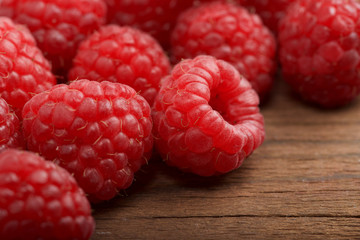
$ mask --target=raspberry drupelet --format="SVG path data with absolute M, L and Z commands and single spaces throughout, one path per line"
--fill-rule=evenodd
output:
M 50 64 L 44 57 L 39 49 L 37 48 L 36 43 L 33 37 L 26 27 L 15 24 L 8 18 L 4 17 L 0 17 L 0 97 L 4 99 L 13 109 L 19 118 L 21 119 L 21 112 L 24 105 L 32 96 L 48 89 L 55 85 L 56 81 L 54 76 L 51 72 Z
M 216 59 L 210 56 L 199 56 L 194 59 L 184 60 L 177 64 L 172 71 L 171 75 L 163 79 L 163 84 L 154 104 L 153 113 L 155 142 L 158 150 L 166 163 L 187 172 L 191 172 L 203 176 L 208 176 L 222 174 L 238 168 L 246 157 L 262 144 L 265 136 L 263 116 L 258 112 L 259 97 L 246 79 L 242 77 L 234 67 L 224 61 Z
M 45 159 L 53 161 L 73 174 L 79 184 L 89 196 L 90 201 L 96 202 L 113 198 L 119 190 L 129 187 L 133 180 L 134 174 L 143 164 L 147 163 L 152 151 L 153 139 L 151 134 L 152 126 L 152 120 L 150 114 L 150 107 L 144 98 L 137 94 L 135 90 L 126 85 L 104 81 L 100 83 L 95 81 L 83 80 L 73 81 L 70 85 L 57 85 L 50 90 L 34 96 L 25 106 L 23 110 L 23 129 L 29 150 L 40 153 Z
M 146 33 L 131 27 L 121 27 L 114 25 L 110 25 L 101 28 L 100 30 L 92 35 L 80 45 L 78 52 L 74 60 L 73 68 L 69 71 L 69 80 L 84 79 L 115 82 L 126 84 L 132 87 L 152 105 L 160 86 L 160 79 L 170 72 L 170 64 L 168 58 L 156 40 Z
M 49 240 L 57 240 L 72 239 L 85 240 L 89 239 L 93 232 L 95 227 L 94 220 L 91 215 L 90 205 L 84 193 L 78 186 L 74 178 L 65 170 L 59 167 L 55 164 L 44 159 L 35 153 L 22 151 L 13 149 L 9 149 L 0 153 L 0 233 L 1 239 L 7 240 L 20 239 L 34 240 L 38 239 Z
M 173 61 L 177 62 L 183 59 L 192 58 L 198 55 L 210 55 L 228 62 L 232 64 L 252 85 L 262 99 L 266 97 L 271 88 L 276 67 L 275 57 L 276 45 L 274 37 L 270 31 L 265 27 L 258 16 L 250 13 L 243 7 L 229 3 L 217 2 L 204 4 L 197 7 L 192 8 L 181 14 L 174 29 L 171 40 Z
M 356 97 L 360 92 L 360 40 L 359 36 L 360 32 L 360 2 L 352 0 L 320 0 L 316 1 L 306 0 L 300 0 L 291 6 L 283 20 L 281 21 L 279 31 L 279 53 L 282 69 L 283 77 L 300 96 L 307 101 L 323 107 L 337 107 L 348 103 Z

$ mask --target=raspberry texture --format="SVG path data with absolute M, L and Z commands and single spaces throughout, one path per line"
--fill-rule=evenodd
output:
M 280 58 L 282 69 L 283 77 L 302 98 L 310 102 L 312 102 L 324 107 L 334 107 L 341 106 L 349 102 L 357 96 L 360 92 L 360 41 L 359 37 L 360 31 L 360 5 L 357 1 L 349 0 L 322 0 L 316 1 L 304 0 L 300 0 L 289 8 L 287 14 L 281 22 L 279 30 Z
M 18 0 L 13 18 L 16 22 L 27 25 L 34 36 L 39 47 L 50 61 L 54 72 L 59 75 L 66 75 L 66 71 L 70 68 L 72 59 L 75 55 L 79 43 L 105 23 L 106 19 L 106 5 L 103 0 Z
M 16 5 L 16 1 L 18 0 L 1 0 L 0 3 L 0 16 L 2 16 L 9 17 L 9 18 L 13 17 L 14 11 Z
M 140 1 L 136 0 L 105 0 L 108 6 L 108 22 L 118 24 L 123 26 L 126 25 L 138 28 L 150 34 L 158 40 L 165 48 L 169 46 L 169 33 L 175 24 L 177 16 L 184 10 L 192 5 L 193 0 L 144 0 Z
M 19 120 L 15 113 L 14 113 L 5 100 L 0 98 L 0 151 L 1 151 L 7 148 L 17 148 L 21 149 L 24 148 L 24 143 L 22 134 Z
M 287 9 L 291 3 L 295 2 L 295 0 L 222 0 L 222 2 L 231 2 L 242 6 L 247 8 L 251 13 L 255 13 L 259 15 L 264 23 L 272 32 L 276 34 L 278 30 L 278 24 L 281 18 L 284 16 Z M 218 1 L 220 0 L 196 0 L 195 4 Z
M 128 188 L 133 180 L 134 173 L 150 158 L 153 142 L 151 133 L 152 127 L 152 122 L 150 114 L 150 107 L 144 98 L 137 94 L 135 90 L 126 85 L 104 81 L 100 83 L 95 81 L 83 80 L 77 80 L 68 85 L 61 84 L 57 85 L 47 92 L 41 93 L 33 97 L 25 106 L 23 110 L 23 127 L 29 150 L 38 152 L 48 160 L 52 160 L 72 173 L 85 192 L 89 194 L 89 199 L 94 202 L 111 199 L 115 196 L 118 190 Z
M 80 45 L 78 52 L 74 60 L 74 65 L 69 74 L 69 80 L 82 79 L 86 79 L 100 81 L 104 80 L 126 84 L 132 87 L 152 105 L 153 102 L 158 92 L 161 78 L 168 74 L 170 70 L 170 64 L 168 58 L 156 40 L 149 35 L 145 33 L 130 27 L 121 27 L 114 25 L 110 25 L 102 28 L 91 36 Z
M 41 52 L 36 46 L 36 42 L 28 30 L 23 26 L 14 24 L 9 18 L 4 17 L 0 17 L 0 97 L 6 100 L 8 104 L 12 107 L 16 114 L 21 118 L 21 111 L 25 103 L 35 94 L 46 90 L 52 87 L 56 82 L 55 78 L 51 72 L 50 66 L 48 62 L 44 57 Z
M 95 224 L 91 214 L 90 205 L 84 193 L 77 185 L 75 180 L 68 172 L 51 162 L 46 161 L 41 157 L 34 153 L 10 149 L 3 151 L 0 155 L 0 233 L 1 239 L 11 240 L 20 239 L 34 240 L 36 239 L 51 240 L 80 239 L 89 239 L 94 229 Z
M 180 15 L 176 26 L 172 34 L 172 54 L 175 62 L 188 58 L 192 58 L 198 55 L 211 55 L 219 59 L 225 60 L 233 65 L 247 79 L 248 79 L 261 98 L 265 97 L 271 88 L 276 65 L 274 60 L 276 48 L 275 40 L 272 34 L 262 23 L 259 17 L 249 13 L 245 8 L 228 3 L 215 2 L 215 3 L 204 4 L 190 9 Z
M 170 76 L 164 78 L 162 87 L 155 101 L 153 111 L 155 143 L 165 162 L 171 166 L 175 166 L 184 171 L 191 172 L 203 176 L 208 176 L 226 173 L 237 168 L 242 164 L 243 160 L 262 144 L 265 135 L 263 118 L 258 109 L 259 100 L 258 96 L 247 80 L 240 75 L 234 67 L 224 61 L 216 59 L 210 56 L 199 56 L 194 59 L 184 60 L 175 66 Z
M 243 0 L 242 5 L 247 7 L 248 8 L 250 12 L 254 12 L 258 14 L 262 19 L 265 25 L 271 30 L 276 33 L 277 33 L 278 28 L 278 24 L 281 18 L 284 17 L 285 13 L 287 9 L 295 0 Z
M 207 3 L 212 2 L 222 2 L 226 3 L 226 2 L 230 3 L 237 4 L 241 5 L 245 3 L 247 0 L 195 0 L 193 1 L 194 5 L 193 3 L 194 6 L 198 6 L 198 5 Z

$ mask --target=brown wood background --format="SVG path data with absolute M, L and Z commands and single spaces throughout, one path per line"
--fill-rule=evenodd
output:
M 123 196 L 94 207 L 93 213 L 97 226 L 92 240 L 123 239 L 360 239 L 360 99 L 345 108 L 333 110 L 324 110 L 304 104 L 294 97 L 283 83 L 278 83 L 269 102 L 261 108 L 265 117 L 267 138 L 263 145 L 246 160 L 241 168 L 221 177 L 204 178 L 182 173 L 175 169 L 167 167 L 158 159 L 154 159 L 136 175 L 136 180 Z

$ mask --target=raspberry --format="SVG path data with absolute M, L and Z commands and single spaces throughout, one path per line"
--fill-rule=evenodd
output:
M 24 148 L 24 144 L 23 137 L 21 132 L 20 123 L 18 118 L 14 112 L 10 108 L 6 102 L 6 101 L 0 98 L 0 151 L 7 148 L 17 148 L 21 149 Z
M 4 17 L 0 17 L 0 95 L 13 109 L 19 118 L 21 118 L 21 111 L 25 103 L 35 94 L 46 90 L 52 87 L 56 82 L 55 77 L 52 75 L 49 63 L 44 57 L 41 52 L 36 46 L 35 41 L 29 31 L 24 27 L 20 25 L 16 25 L 9 19 Z
M 167 164 L 177 167 L 184 171 L 191 172 L 203 176 L 208 176 L 225 173 L 238 168 L 242 163 L 245 157 L 249 156 L 256 148 L 262 144 L 265 135 L 263 118 L 258 109 L 259 100 L 258 96 L 247 80 L 240 76 L 234 67 L 224 61 L 216 59 L 210 56 L 199 56 L 191 60 L 185 60 L 176 65 L 172 71 L 171 75 L 163 79 L 163 84 L 155 101 L 153 112 L 155 141 L 158 150 Z
M 223 2 L 227 3 L 226 2 L 235 4 L 239 4 L 241 5 L 248 0 L 195 0 L 193 1 L 195 6 L 198 5 L 207 3 L 212 2 Z
M 184 10 L 192 5 L 193 0 L 144 0 L 140 1 L 136 0 L 105 0 L 108 6 L 108 22 L 115 23 L 121 25 L 126 25 L 138 28 L 150 34 L 154 37 L 166 48 L 169 44 L 169 33 L 175 24 L 177 16 Z
M 73 177 L 63 169 L 33 153 L 12 149 L 3 151 L 0 156 L 0 235 L 2 239 L 42 239 L 46 240 L 69 239 L 89 239 L 94 229 L 94 221 L 91 215 L 90 205 L 83 192 L 77 185 Z
M 222 0 L 222 2 L 232 2 L 238 4 L 247 8 L 250 12 L 258 14 L 261 18 L 263 22 L 272 32 L 276 34 L 278 29 L 278 24 L 281 18 L 284 16 L 287 9 L 291 3 L 295 2 L 295 0 Z M 196 4 L 208 2 L 218 1 L 220 0 L 197 0 Z
M 297 2 L 289 8 L 287 14 L 280 23 L 279 34 L 280 53 L 279 53 L 282 66 L 283 77 L 302 98 L 308 101 L 324 107 L 334 107 L 341 106 L 348 103 L 360 93 L 360 41 L 359 37 L 360 31 L 360 4 L 352 0 L 320 0 L 316 1 L 302 0 Z
M 287 9 L 295 0 L 243 0 L 242 5 L 247 7 L 250 11 L 259 14 L 263 21 L 266 26 L 275 33 L 277 33 L 278 28 L 278 24 L 281 18 L 284 16 Z
M 13 17 L 16 22 L 27 25 L 34 36 L 39 47 L 52 64 L 53 71 L 57 74 L 62 75 L 71 67 L 71 62 L 76 53 L 77 48 L 79 43 L 94 31 L 98 29 L 106 20 L 106 6 L 103 0 L 17 0 L 16 9 Z
M 18 0 L 1 0 L 0 3 L 0 16 L 13 17 L 14 11 L 16 5 L 16 1 Z
M 243 8 L 229 3 L 216 2 L 202 5 L 188 10 L 179 17 L 177 24 L 172 34 L 172 51 L 175 62 L 182 59 L 191 58 L 203 54 L 207 54 L 226 61 L 232 64 L 247 79 L 248 79 L 261 98 L 264 98 L 271 88 L 276 65 L 274 59 L 276 46 L 274 37 L 268 29 L 264 27 L 260 19 L 257 15 L 253 15 Z
M 135 90 L 126 85 L 104 81 L 100 83 L 95 81 L 83 80 L 73 81 L 70 85 L 59 84 L 47 92 L 40 93 L 32 98 L 25 106 L 23 110 L 23 128 L 29 149 L 39 153 L 47 159 L 55 162 L 73 174 L 79 184 L 94 202 L 111 199 L 115 196 L 118 190 L 128 188 L 132 182 L 134 173 L 149 159 L 152 149 L 153 140 L 151 135 L 152 125 L 149 105 L 144 98 L 138 95 Z
M 106 80 L 112 82 L 117 82 L 129 85 L 137 91 L 152 105 L 159 88 L 161 78 L 168 74 L 170 70 L 170 64 L 168 59 L 162 49 L 154 39 L 149 35 L 133 28 L 111 25 L 102 28 L 91 36 L 80 45 L 78 52 L 74 60 L 74 65 L 69 74 L 69 80 L 80 79 L 86 79 L 100 81 Z

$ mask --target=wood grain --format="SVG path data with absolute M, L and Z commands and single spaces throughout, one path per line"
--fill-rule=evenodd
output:
M 292 95 L 284 84 L 278 83 L 270 101 L 261 108 L 265 117 L 267 137 L 263 145 L 248 158 L 240 169 L 219 177 L 204 178 L 180 172 L 163 164 L 160 159 L 154 159 L 137 174 L 135 183 L 123 195 L 111 201 L 94 206 L 94 215 L 98 228 L 91 239 L 251 239 L 360 239 L 360 100 L 342 109 L 325 110 L 310 106 L 302 103 Z

